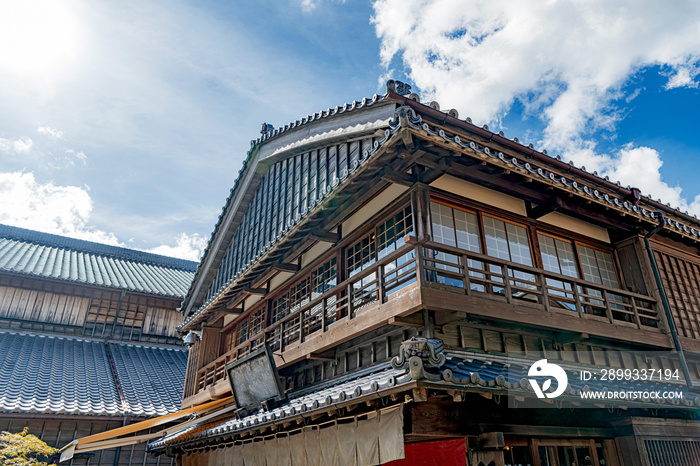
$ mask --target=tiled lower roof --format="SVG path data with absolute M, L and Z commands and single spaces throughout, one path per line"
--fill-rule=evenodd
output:
M 148 417 L 179 411 L 187 354 L 185 349 L 161 347 L 154 345 L 126 344 L 48 334 L 0 330 L 0 412 L 48 414 L 62 414 Z M 122 404 L 120 388 L 125 399 Z
M 180 410 L 188 354 L 186 350 L 169 347 L 150 346 L 127 343 L 109 342 L 109 348 L 113 359 L 118 381 L 130 413 L 135 415 L 150 416 L 160 416 Z
M 193 427 L 172 434 L 149 445 L 149 450 L 157 450 L 167 445 L 204 442 L 211 438 L 245 432 L 267 424 L 274 424 L 301 414 L 310 415 L 315 411 L 326 409 L 330 406 L 366 396 L 384 390 L 409 384 L 413 380 L 406 369 L 396 369 L 387 361 L 346 376 L 289 393 L 289 399 L 280 406 L 269 411 L 261 411 L 242 418 Z M 534 360 L 509 358 L 502 356 L 449 350 L 444 352 L 447 358 L 443 366 L 433 370 L 428 377 L 419 381 L 432 382 L 434 388 L 444 384 L 445 389 L 455 389 L 499 392 L 534 398 L 534 393 L 529 384 L 523 383 Z M 700 404 L 700 397 L 688 391 L 684 383 L 676 383 L 619 381 L 613 382 L 590 381 L 585 383 L 579 381 L 578 371 L 584 367 L 561 364 L 569 379 L 569 386 L 561 399 L 583 403 L 606 403 L 598 400 L 582 400 L 577 394 L 584 390 L 671 390 L 684 392 L 684 401 L 665 401 L 627 404 L 635 407 L 658 408 L 697 408 Z
M 20 274 L 50 279 L 63 280 L 86 284 L 179 298 L 184 296 L 193 278 L 198 263 L 190 261 L 118 247 L 38 232 L 4 225 L 0 225 L 0 270 Z

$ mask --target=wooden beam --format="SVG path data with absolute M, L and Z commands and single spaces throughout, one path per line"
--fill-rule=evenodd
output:
M 241 291 L 244 292 L 252 294 L 262 295 L 263 296 L 267 294 L 268 292 L 267 288 L 242 287 Z
M 445 174 L 451 165 L 451 158 L 443 157 L 435 167 L 431 169 L 427 170 L 420 174 L 419 178 L 421 183 L 429 184 L 433 182 Z
M 406 186 L 410 187 L 418 181 L 417 177 L 404 172 L 397 172 L 393 170 L 386 169 L 380 178 L 384 180 L 392 183 Z
M 290 272 L 294 273 L 298 272 L 300 268 L 298 264 L 296 264 L 284 263 L 280 261 L 277 261 L 272 263 L 270 267 L 275 270 L 285 272 Z
M 333 243 L 333 244 L 337 243 L 340 239 L 340 235 L 337 233 L 326 232 L 320 231 L 315 232 L 311 232 L 308 236 L 314 239 L 319 241 Z
M 530 201 L 538 203 L 544 203 L 550 201 L 555 194 L 546 193 L 542 190 L 538 190 L 523 183 L 518 183 L 485 173 L 472 166 L 463 165 L 460 160 L 455 160 L 447 173 L 488 188 L 492 189 Z M 597 212 L 591 209 L 568 202 L 562 201 L 561 209 L 578 218 L 623 231 L 631 231 L 635 227 L 616 219 L 610 215 Z M 423 165 L 423 159 L 419 162 Z
M 653 328 L 643 329 L 611 324 L 606 321 L 582 318 L 574 313 L 568 314 L 546 311 L 542 305 L 523 301 L 510 304 L 504 301 L 497 301 L 476 296 L 466 296 L 460 293 L 447 292 L 431 288 L 422 288 L 421 292 L 422 306 L 435 311 L 435 325 L 444 325 L 442 313 L 461 312 L 464 317 L 471 316 L 487 317 L 496 321 L 501 320 L 538 327 L 589 334 L 595 336 L 665 348 L 670 348 L 670 341 L 667 335 Z M 458 314 L 449 314 L 445 319 L 451 322 Z
M 227 314 L 236 314 L 238 315 L 243 313 L 244 311 L 245 310 L 241 307 L 235 308 L 230 308 L 226 307 L 225 309 L 221 309 L 221 311 Z
M 415 314 L 410 316 L 404 317 L 395 316 L 389 319 L 389 325 L 402 326 L 407 327 L 420 328 L 424 326 L 424 322 L 423 318 L 421 314 Z
M 407 149 L 412 150 L 415 146 L 412 136 L 411 132 L 407 129 L 405 128 L 401 130 L 400 131 L 400 136 L 402 140 L 403 143 Z
M 534 219 L 538 219 L 552 212 L 558 211 L 563 208 L 563 204 L 562 200 L 558 197 L 553 197 L 550 201 L 543 204 L 540 204 L 534 207 L 532 202 L 526 202 L 527 216 Z
M 428 398 L 428 391 L 426 388 L 422 388 L 418 387 L 413 389 L 412 394 L 413 400 L 416 402 L 427 402 Z
M 306 359 L 313 360 L 332 361 L 330 362 L 336 361 L 335 351 L 336 350 L 333 349 L 322 352 L 311 353 L 307 354 Z

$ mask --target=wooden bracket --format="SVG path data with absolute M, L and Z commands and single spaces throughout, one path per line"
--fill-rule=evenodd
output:
M 563 345 L 580 341 L 585 340 L 589 338 L 589 334 L 585 333 L 576 333 L 569 336 L 563 337 L 557 336 L 554 343 L 561 349 Z
M 435 167 L 420 174 L 419 179 L 421 183 L 429 184 L 441 177 L 444 173 L 445 174 L 452 164 L 451 159 L 447 157 L 443 157 Z
M 334 350 L 327 350 L 327 351 L 316 353 L 310 353 L 306 355 L 306 359 L 313 360 L 332 361 L 330 362 L 336 361 L 335 352 Z
M 309 234 L 309 238 L 310 237 L 319 241 L 327 242 L 335 244 L 340 240 L 340 235 L 337 233 L 325 232 L 321 231 L 319 232 L 313 232 Z
M 243 292 L 265 296 L 268 292 L 269 291 L 265 288 L 263 288 L 243 287 L 241 290 Z
M 393 183 L 410 187 L 418 181 L 416 177 L 404 172 L 397 172 L 393 170 L 386 169 L 380 178 L 384 180 Z
M 414 388 L 412 391 L 412 397 L 415 402 L 426 402 L 428 399 L 428 390 L 425 388 Z
M 409 327 L 420 328 L 424 326 L 424 322 L 423 318 L 421 314 L 416 313 L 410 316 L 404 317 L 395 316 L 390 318 L 388 323 L 391 325 Z
M 411 133 L 408 129 L 404 128 L 400 131 L 400 135 L 403 143 L 408 150 L 412 150 L 415 146 Z
M 563 201 L 559 197 L 555 197 L 549 201 L 534 208 L 531 202 L 527 202 L 527 216 L 534 219 L 538 219 L 552 212 L 562 209 L 564 206 Z
M 298 264 L 293 264 L 285 263 L 277 261 L 277 262 L 272 263 L 270 267 L 271 269 L 279 271 L 297 273 L 300 269 L 300 268 Z

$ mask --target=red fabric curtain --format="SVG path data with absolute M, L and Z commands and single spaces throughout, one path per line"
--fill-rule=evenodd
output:
M 404 444 L 405 459 L 382 463 L 386 466 L 466 466 L 466 444 L 464 439 L 451 439 L 449 440 L 433 441 L 408 444 Z

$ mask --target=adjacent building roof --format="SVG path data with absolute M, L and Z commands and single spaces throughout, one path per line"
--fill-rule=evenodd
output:
M 4 225 L 0 225 L 0 271 L 112 288 L 177 298 L 184 297 L 192 280 L 197 267 L 196 262 L 55 235 Z
M 50 334 L 0 330 L 0 412 L 51 414 L 64 414 L 151 417 L 179 411 L 188 352 L 183 348 L 128 343 L 108 342 L 103 340 L 69 337 Z

